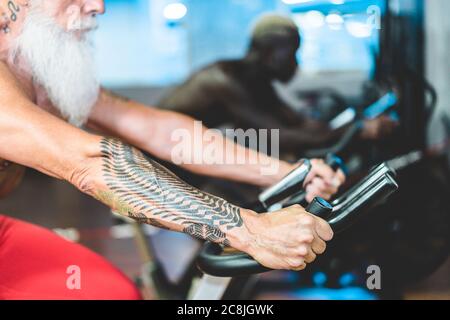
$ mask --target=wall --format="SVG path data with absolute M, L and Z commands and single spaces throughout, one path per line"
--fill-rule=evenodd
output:
M 450 12 L 450 1 L 446 0 L 426 0 L 426 44 L 427 48 L 426 53 L 426 72 L 428 80 L 432 83 L 438 93 L 439 98 L 438 105 L 429 129 L 429 144 L 439 144 L 450 137 L 450 64 L 449 60 L 450 50 L 450 21 L 447 16 Z

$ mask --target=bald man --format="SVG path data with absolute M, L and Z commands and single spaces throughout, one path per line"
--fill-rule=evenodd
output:
M 303 118 L 296 112 L 285 104 L 278 95 L 272 85 L 274 79 L 285 83 L 292 79 L 298 67 L 296 55 L 301 43 L 298 27 L 290 18 L 274 14 L 265 14 L 257 20 L 253 29 L 249 49 L 245 57 L 237 60 L 221 61 L 208 66 L 197 72 L 184 83 L 173 90 L 158 105 L 163 108 L 177 111 L 203 121 L 206 126 L 211 127 L 229 126 L 246 130 L 251 128 L 260 129 L 279 129 L 281 153 L 285 155 L 294 155 L 299 158 L 304 150 L 322 147 L 340 137 L 343 131 L 332 131 L 327 125 Z M 376 139 L 391 132 L 396 126 L 395 122 L 383 116 L 373 120 L 366 120 L 360 137 L 366 139 Z
M 33 168 L 54 178 L 64 180 L 121 214 L 139 221 L 229 246 L 249 254 L 266 267 L 278 269 L 302 270 L 324 252 L 327 243 L 334 236 L 328 224 L 297 206 L 267 215 L 261 215 L 194 188 L 179 179 L 155 160 L 174 161 L 172 152 L 178 142 L 170 138 L 176 130 L 195 138 L 187 148 L 187 154 L 181 154 L 181 166 L 195 173 L 249 183 L 261 187 L 271 186 L 297 166 L 224 142 L 224 138 L 216 133 L 206 139 L 207 128 L 200 128 L 205 135 L 195 135 L 195 124 L 192 118 L 175 113 L 161 111 L 115 95 L 101 88 L 94 73 L 92 54 L 87 35 L 96 28 L 96 15 L 104 13 L 104 2 L 100 0 L 0 0 L 0 138 L 0 167 L 6 177 L 13 175 L 17 165 Z M 139 295 L 131 283 L 117 270 L 101 258 L 81 246 L 67 242 L 40 227 L 0 216 L 0 299 L 137 299 Z M 344 180 L 341 172 L 335 173 L 321 161 L 314 160 L 312 171 L 307 180 L 308 200 L 317 195 L 329 198 Z M 208 159 L 208 164 L 190 161 L 189 153 L 199 145 L 222 151 Z M 66 273 L 79 270 L 80 283 L 73 282 Z M 221 155 L 237 161 L 225 165 Z M 16 184 L 17 179 L 5 178 L 6 183 Z M 277 168 L 268 175 L 264 167 Z M 245 159 L 259 159 L 254 164 Z M 82 126 L 89 127 L 89 132 L 82 130 Z M 151 157 L 140 151 L 145 150 Z

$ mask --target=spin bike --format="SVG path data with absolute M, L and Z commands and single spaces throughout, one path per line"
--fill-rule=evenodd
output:
M 386 162 L 371 170 L 369 175 L 336 200 L 330 203 L 318 197 L 307 207 L 307 211 L 326 220 L 332 228 L 335 234 L 343 233 L 348 228 L 358 219 L 362 216 L 371 212 L 371 209 L 385 201 L 399 188 L 395 180 L 395 172 Z M 222 245 L 206 242 L 203 247 L 198 257 L 197 262 L 198 267 L 204 274 L 190 298 L 194 300 L 217 300 L 222 298 L 233 277 L 250 276 L 271 271 L 271 270 L 261 265 L 246 253 L 225 253 Z M 306 159 L 303 164 L 279 183 L 261 194 L 260 199 L 267 208 L 273 208 L 277 204 L 283 207 L 283 203 L 293 203 L 288 199 L 293 197 L 289 192 L 295 186 L 301 183 L 301 179 L 306 177 L 311 166 Z M 299 196 L 294 193 L 295 198 Z

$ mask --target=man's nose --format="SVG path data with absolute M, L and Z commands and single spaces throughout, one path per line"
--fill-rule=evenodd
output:
M 85 0 L 84 2 L 83 9 L 83 13 L 86 14 L 94 15 L 103 14 L 105 11 L 105 7 L 104 0 Z

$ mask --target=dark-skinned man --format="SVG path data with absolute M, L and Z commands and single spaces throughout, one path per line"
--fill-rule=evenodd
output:
M 244 58 L 236 60 L 219 61 L 208 66 L 195 73 L 185 82 L 171 91 L 157 105 L 162 108 L 176 111 L 200 120 L 208 127 L 242 129 L 246 131 L 250 129 L 268 129 L 268 136 L 274 128 L 279 136 L 279 152 L 282 159 L 293 161 L 301 157 L 304 151 L 330 145 L 344 133 L 346 128 L 334 131 L 325 124 L 305 118 L 284 103 L 273 87 L 273 81 L 289 82 L 297 71 L 297 52 L 302 42 L 297 25 L 288 17 L 272 14 L 266 14 L 259 18 L 253 27 L 249 49 Z M 181 171 L 176 171 L 190 179 L 196 185 L 236 203 L 245 204 L 249 195 L 251 199 L 257 196 L 259 190 L 245 183 L 237 183 L 217 179 L 212 180 Z M 360 135 L 362 139 L 373 140 L 388 134 L 398 125 L 388 117 L 382 116 L 375 119 L 365 121 Z
M 177 111 L 203 121 L 207 127 L 231 126 L 232 128 L 251 129 L 279 129 L 281 154 L 293 154 L 299 157 L 305 149 L 317 148 L 338 138 L 343 132 L 330 130 L 327 125 L 301 117 L 298 113 L 284 103 L 275 90 L 272 84 L 275 80 L 286 82 L 292 79 L 298 69 L 297 58 L 297 52 L 301 44 L 301 39 L 297 25 L 289 18 L 278 15 L 270 14 L 263 16 L 256 22 L 252 32 L 249 50 L 244 58 L 236 60 L 220 61 L 206 67 L 196 73 L 184 83 L 173 90 L 158 105 L 163 108 Z M 377 139 L 382 136 L 389 133 L 396 127 L 397 123 L 383 116 L 376 119 L 365 121 L 361 135 L 362 139 Z

